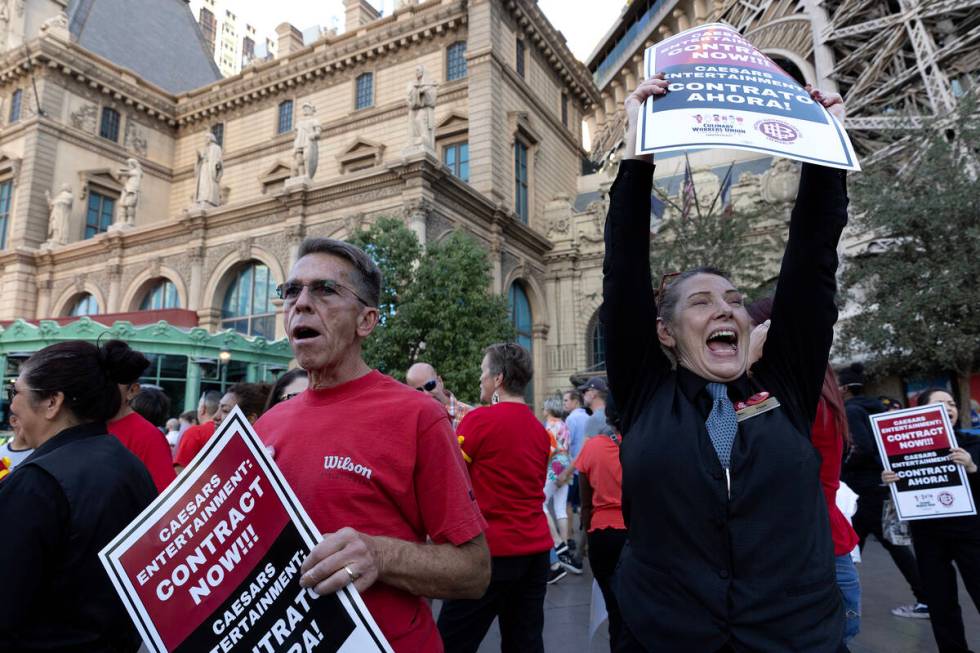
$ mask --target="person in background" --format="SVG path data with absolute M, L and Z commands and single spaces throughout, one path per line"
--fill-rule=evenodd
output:
M 622 437 L 620 430 L 620 417 L 612 397 L 608 396 L 605 410 L 607 425 L 604 430 L 586 442 L 574 463 L 579 472 L 582 495 L 582 523 L 588 538 L 588 558 L 593 575 L 603 595 L 609 620 L 610 650 L 615 651 L 619 645 L 622 631 L 622 618 L 618 601 L 612 587 L 613 578 L 627 535 L 622 509 L 622 469 L 619 456 Z
M 20 426 L 19 420 L 15 416 L 11 415 L 9 421 L 13 434 L 11 438 L 0 447 L 0 480 L 10 474 L 18 465 L 29 457 L 34 449 L 29 446 L 23 435 L 23 431 Z
M 899 617 L 924 619 L 929 618 L 929 609 L 926 603 L 914 554 L 911 546 L 894 544 L 884 536 L 882 521 L 884 503 L 889 497 L 889 490 L 881 484 L 880 477 L 883 467 L 871 427 L 870 415 L 885 412 L 885 406 L 877 398 L 864 395 L 865 376 L 863 364 L 853 363 L 837 372 L 841 392 L 844 399 L 850 437 L 850 446 L 843 462 L 841 479 L 859 496 L 857 510 L 851 520 L 862 550 L 869 535 L 873 535 L 887 551 L 907 582 L 915 598 L 916 603 L 899 605 L 891 610 L 892 614 Z
M 174 458 L 173 466 L 176 472 L 180 473 L 190 462 L 215 432 L 216 425 L 212 418 L 218 410 L 222 394 L 216 390 L 208 390 L 200 397 L 197 414 L 198 425 L 189 427 L 180 438 Z
M 298 367 L 287 371 L 282 374 L 273 385 L 265 405 L 263 413 L 279 403 L 291 399 L 298 395 L 307 389 L 309 385 L 308 373 L 303 369 Z
M 980 514 L 971 516 L 910 520 L 910 528 L 924 594 L 930 608 L 931 626 L 940 653 L 969 653 L 959 601 L 956 574 L 956 568 L 975 607 L 980 613 Z M 951 449 L 948 459 L 966 471 L 974 505 L 980 506 L 980 437 L 958 429 L 959 410 L 951 394 L 942 388 L 930 388 L 919 394 L 916 403 L 919 407 L 939 402 L 944 405 L 959 446 Z M 896 472 L 883 471 L 880 479 L 887 484 L 898 482 Z
M 163 434 L 157 426 L 135 411 L 131 405 L 141 393 L 141 387 L 138 380 L 149 364 L 149 360 L 139 352 L 131 350 L 132 354 L 126 358 L 129 368 L 120 367 L 116 373 L 119 382 L 118 389 L 120 396 L 119 409 L 117 413 L 107 425 L 108 432 L 115 436 L 144 463 L 160 493 L 176 478 L 171 463 L 171 454 L 169 446 Z M 160 418 L 161 425 L 166 416 L 165 412 L 160 416 L 160 397 L 151 397 L 142 405 L 151 407 L 152 411 L 151 416 Z
M 170 413 L 170 399 L 161 388 L 153 386 L 141 386 L 140 390 L 130 402 L 131 408 L 160 430 L 162 434 L 166 434 L 165 424 Z
M 577 389 L 583 394 L 584 403 L 591 413 L 585 428 L 585 438 L 587 439 L 603 431 L 607 426 L 605 415 L 606 400 L 609 393 L 609 389 L 606 380 L 601 377 L 591 377 L 587 382 Z
M 811 442 L 820 456 L 820 480 L 827 506 L 830 523 L 830 534 L 834 544 L 835 574 L 845 606 L 845 627 L 839 653 L 846 653 L 848 643 L 860 632 L 861 600 L 861 588 L 858 573 L 850 553 L 860 540 L 847 519 L 837 506 L 836 498 L 840 483 L 842 457 L 849 440 L 847 414 L 837 378 L 832 368 L 828 363 L 825 374 L 815 419 L 811 429 Z M 761 357 L 770 324 L 773 301 L 770 296 L 751 303 L 747 308 L 753 327 L 750 337 L 750 349 L 749 370 Z
M 471 411 L 460 424 L 458 435 L 479 507 L 488 525 L 486 535 L 492 559 L 491 582 L 481 598 L 446 601 L 439 616 L 438 626 L 447 651 L 454 653 L 475 653 L 495 618 L 499 620 L 502 650 L 526 653 L 543 653 L 544 602 L 550 565 L 549 556 L 553 543 L 542 508 L 543 492 L 549 455 L 549 435 L 524 400 L 524 392 L 532 377 L 532 361 L 528 351 L 516 343 L 501 343 L 488 346 L 481 364 L 480 401 L 485 405 Z
M 171 457 L 172 457 L 181 434 L 181 421 L 177 418 L 170 418 L 166 420 L 165 433 L 165 438 L 171 450 Z
M 119 387 L 131 383 L 133 370 L 142 370 L 147 359 L 121 341 L 111 340 L 99 346 L 81 341 L 60 342 L 35 352 L 21 367 L 20 375 L 7 391 L 25 443 L 36 451 L 0 484 L 0 519 L 4 555 L 0 555 L 0 652 L 51 651 L 98 653 L 134 652 L 141 645 L 139 637 L 97 554 L 158 496 L 152 479 L 144 464 L 106 429 L 106 421 L 118 413 L 122 399 Z
M 893 411 L 900 410 L 904 409 L 904 406 L 900 400 L 892 398 L 885 396 L 880 396 L 879 400 L 884 407 L 886 411 Z
M 219 403 L 219 407 L 213 418 L 215 424 L 218 428 L 235 406 L 239 406 L 249 423 L 254 423 L 264 412 L 266 403 L 272 387 L 269 383 L 236 383 L 228 388 Z
M 556 563 L 552 564 L 548 584 L 556 582 L 568 572 L 582 574 L 582 566 L 573 559 L 567 544 L 569 534 L 566 507 L 568 488 L 568 476 L 563 474 L 571 465 L 568 447 L 569 435 L 568 429 L 563 419 L 562 401 L 555 396 L 544 401 L 545 419 L 544 425 L 550 439 L 550 454 L 544 491 L 545 500 L 543 506 L 551 535 L 553 539 Z
M 421 392 L 427 393 L 441 403 L 445 408 L 451 420 L 454 430 L 458 429 L 459 424 L 472 407 L 456 399 L 454 395 L 445 388 L 442 378 L 437 373 L 433 366 L 427 363 L 416 363 L 410 367 L 406 373 L 406 384 Z
M 565 422 L 569 430 L 569 450 L 570 458 L 573 462 L 583 446 L 586 439 L 585 432 L 590 416 L 583 406 L 583 399 L 581 393 L 574 388 L 565 392 L 563 396 L 563 407 L 566 415 Z M 570 531 L 574 530 L 574 513 L 580 510 L 581 505 L 579 487 L 578 474 L 573 465 L 571 469 L 573 473 L 569 484 L 568 501 L 566 505 L 567 517 Z M 577 564 L 581 564 L 581 558 L 576 555 L 577 546 L 576 538 L 571 536 L 566 540 L 573 558 Z M 575 531 L 577 533 L 585 531 Z

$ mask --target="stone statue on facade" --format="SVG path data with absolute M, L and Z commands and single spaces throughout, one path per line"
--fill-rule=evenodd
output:
M 425 71 L 423 65 L 417 65 L 415 73 L 415 80 L 408 85 L 408 99 L 410 123 L 410 147 L 420 147 L 431 151 L 435 150 L 435 110 L 437 95 L 437 84 L 425 81 L 424 77 Z
M 221 197 L 220 188 L 220 181 L 223 171 L 222 150 L 212 132 L 207 132 L 205 139 L 205 146 L 197 152 L 197 158 L 195 168 L 196 186 L 194 198 L 196 206 L 200 208 L 215 207 L 219 206 Z
M 124 187 L 120 200 L 120 219 L 116 222 L 130 226 L 135 225 L 135 213 L 139 202 L 141 182 L 144 174 L 140 162 L 133 158 L 129 158 L 125 167 L 119 171 L 120 176 L 125 179 Z
M 45 190 L 45 196 L 49 209 L 48 239 L 45 244 L 50 246 L 57 245 L 64 245 L 67 241 L 70 218 L 74 200 L 71 185 L 65 182 L 61 187 L 59 192 L 53 197 Z
M 316 173 L 318 162 L 318 143 L 321 133 L 321 127 L 316 114 L 316 107 L 308 102 L 302 105 L 303 116 L 298 122 L 295 129 L 296 133 L 293 144 L 293 176 L 312 179 Z

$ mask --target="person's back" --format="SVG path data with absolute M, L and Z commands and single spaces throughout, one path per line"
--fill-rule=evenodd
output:
M 150 474 L 158 491 L 162 492 L 175 478 L 169 446 L 165 437 L 157 427 L 137 412 L 133 411 L 121 418 L 112 421 L 107 424 L 108 431 L 119 439 L 121 443 L 143 463 Z
M 851 445 L 843 463 L 841 479 L 846 483 L 859 495 L 867 493 L 884 495 L 888 492 L 881 487 L 880 474 L 883 468 L 871 426 L 870 416 L 885 411 L 885 407 L 878 398 L 862 395 L 855 395 L 845 401 L 845 407 L 851 441 Z
M 45 444 L 0 486 L 0 501 L 28 502 L 39 507 L 31 523 L 20 526 L 38 529 L 39 549 L 28 553 L 40 559 L 42 574 L 25 585 L 33 591 L 9 598 L 11 604 L 0 608 L 0 622 L 5 622 L 0 629 L 0 649 L 22 651 L 45 650 L 97 652 L 135 649 L 139 640 L 127 614 L 96 554 L 123 529 L 156 497 L 156 490 L 148 472 L 140 460 L 98 425 L 83 425 L 67 431 Z

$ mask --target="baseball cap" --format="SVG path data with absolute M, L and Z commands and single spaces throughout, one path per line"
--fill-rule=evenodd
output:
M 589 389 L 594 389 L 604 393 L 608 393 L 608 386 L 606 380 L 602 377 L 595 376 L 590 378 L 582 385 L 577 388 L 583 392 Z

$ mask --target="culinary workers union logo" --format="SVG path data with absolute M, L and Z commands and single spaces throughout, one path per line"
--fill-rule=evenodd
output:
M 754 126 L 760 132 L 767 138 L 772 141 L 782 144 L 789 144 L 793 143 L 800 138 L 800 132 L 793 126 L 785 122 L 772 119 L 757 121 Z

